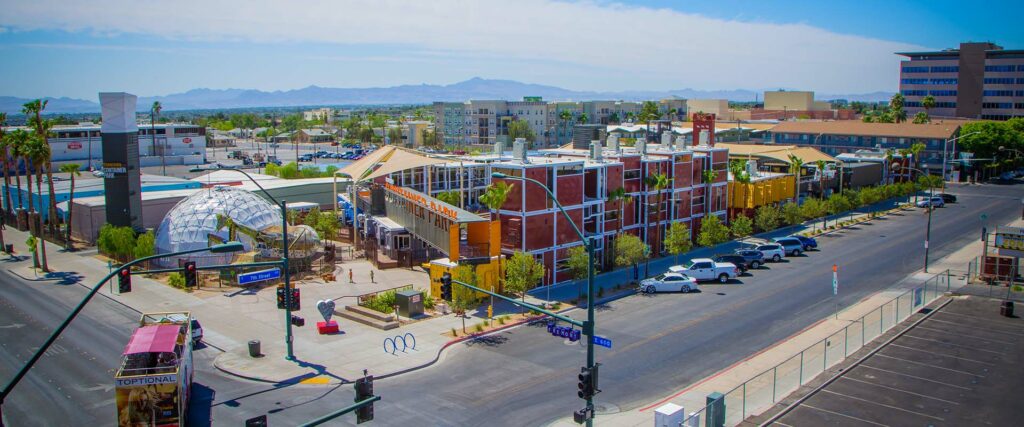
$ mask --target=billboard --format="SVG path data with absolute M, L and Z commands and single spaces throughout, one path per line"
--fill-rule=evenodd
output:
M 1024 228 L 1008 227 L 999 227 L 995 233 L 994 246 L 997 250 L 998 254 L 1002 256 L 1018 257 L 1024 257 Z
M 172 382 L 157 382 L 127 386 L 119 385 L 122 380 L 118 380 L 118 386 L 115 391 L 115 396 L 117 411 L 117 426 L 122 427 L 131 427 L 179 425 L 180 414 L 178 401 L 181 397 L 178 392 L 179 386 L 175 375 L 162 375 L 158 376 L 142 377 L 142 379 L 156 379 L 162 377 L 171 377 Z

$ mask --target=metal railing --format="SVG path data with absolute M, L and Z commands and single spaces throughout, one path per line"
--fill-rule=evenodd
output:
M 755 376 L 723 394 L 725 410 L 717 414 L 725 417 L 724 426 L 736 426 L 748 417 L 763 412 L 799 388 L 883 334 L 946 292 L 951 291 L 949 270 L 945 270 L 854 321 L 841 330 L 819 341 L 779 364 Z M 724 403 L 717 400 L 691 413 L 680 426 L 702 425 L 701 418 L 705 418 L 712 406 Z M 713 422 L 705 425 L 720 425 Z

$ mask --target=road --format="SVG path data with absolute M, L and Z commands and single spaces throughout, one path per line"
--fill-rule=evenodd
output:
M 831 284 L 831 264 L 840 264 L 840 306 L 845 306 L 892 285 L 923 266 L 924 214 L 915 209 L 819 239 L 821 250 L 758 271 L 728 285 L 704 285 L 700 294 L 666 294 L 626 297 L 598 309 L 597 332 L 614 340 L 614 349 L 597 348 L 603 392 L 596 397 L 600 411 L 630 410 L 672 393 L 814 323 L 834 311 Z M 582 404 L 575 394 L 575 376 L 584 360 L 584 347 L 553 338 L 540 326 L 511 329 L 487 339 L 455 346 L 433 367 L 376 383 L 375 391 L 384 397 L 376 406 L 376 422 L 381 425 L 542 425 L 568 416 Z M 113 415 L 112 394 L 106 390 L 78 391 L 110 384 L 110 371 L 137 315 L 109 300 L 98 297 L 58 343 L 68 352 L 47 356 L 16 390 L 3 415 L 16 426 L 69 418 L 106 424 Z M 293 425 L 351 403 L 352 386 L 278 386 L 231 379 L 210 368 L 217 349 L 205 348 L 197 352 L 197 399 L 191 411 L 196 424 L 239 424 L 244 419 L 269 412 L 270 425 Z M 0 335 L 5 345 L 0 348 L 0 377 L 9 378 L 14 360 L 24 360 L 28 348 L 46 338 L 42 334 L 57 324 L 57 316 L 70 310 L 75 293 L 85 294 L 83 287 L 18 283 L 0 288 Z M 987 213 L 989 225 L 1005 223 L 1020 215 L 1021 186 L 984 186 L 953 188 L 961 202 L 935 211 L 932 227 L 932 259 L 939 259 L 980 236 L 980 213 Z M 15 280 L 0 270 L 0 281 Z M 86 407 L 87 418 L 78 415 L 78 407 Z M 47 417 L 27 419 L 26 412 Z

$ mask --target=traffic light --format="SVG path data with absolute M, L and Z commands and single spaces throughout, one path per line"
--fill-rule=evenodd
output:
M 276 291 L 277 301 L 277 309 L 285 309 L 286 307 L 285 289 L 284 289 L 283 285 L 278 286 Z
M 452 278 L 449 272 L 445 272 L 441 277 L 441 298 L 446 301 L 451 302 L 452 300 Z
M 578 384 L 578 396 L 582 399 L 587 399 L 591 398 L 600 391 L 598 388 L 598 370 L 599 364 L 595 364 L 592 368 L 581 367 L 581 372 L 578 376 L 579 381 Z
M 195 287 L 197 283 L 197 276 L 196 263 L 193 261 L 188 261 L 184 263 L 184 269 L 185 287 Z
M 368 375 L 356 380 L 354 386 L 356 394 L 354 400 L 357 403 L 370 398 L 373 397 L 373 375 Z M 357 409 L 356 408 L 357 424 L 373 420 L 373 404 L 372 402 Z
M 131 292 L 131 279 L 130 268 L 124 268 L 118 271 L 118 293 L 126 293 Z
M 291 311 L 300 311 L 300 290 L 297 288 L 291 288 Z

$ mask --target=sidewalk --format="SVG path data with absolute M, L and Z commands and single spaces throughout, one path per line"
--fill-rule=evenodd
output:
M 948 269 L 954 272 L 950 277 L 950 289 L 957 289 L 966 285 L 966 277 L 960 272 L 981 250 L 982 242 L 976 241 L 929 265 L 929 274 L 919 271 L 908 276 L 891 288 L 874 294 L 839 312 L 837 317 L 828 317 L 783 340 L 675 393 L 631 411 L 599 416 L 601 424 L 621 426 L 646 426 L 652 424 L 655 409 L 670 402 L 683 407 L 687 414 L 698 411 L 706 405 L 706 397 L 713 392 L 726 393 L 798 354 L 802 351 L 842 330 L 865 315 L 871 313 L 905 292 L 918 286 L 937 274 Z M 577 425 L 570 419 L 562 419 L 552 425 L 564 426 Z M 1010 226 L 1024 226 L 1024 220 L 1015 220 Z M 748 411 L 747 416 L 756 415 Z M 767 410 L 770 406 L 761 409 Z

